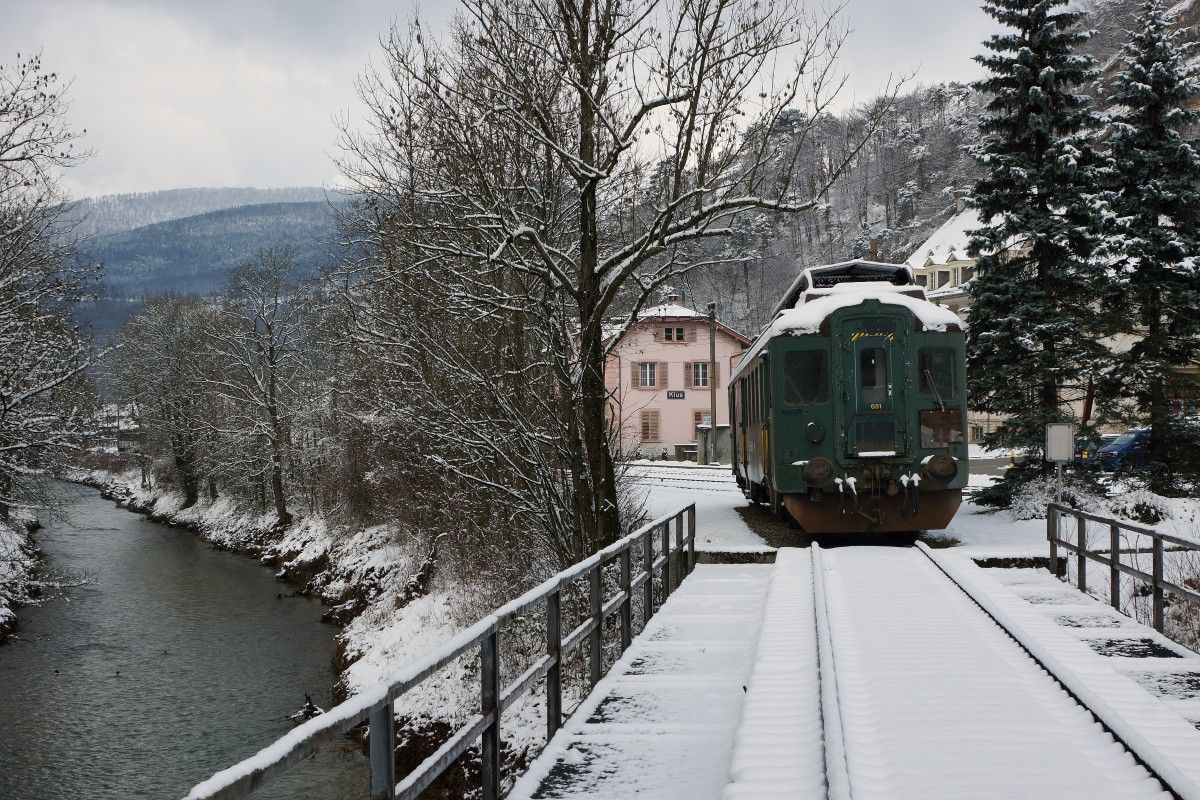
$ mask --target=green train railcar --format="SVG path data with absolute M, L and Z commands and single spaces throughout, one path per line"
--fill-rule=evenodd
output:
M 748 349 L 730 379 L 730 405 L 733 428 L 733 470 L 745 494 L 756 502 L 769 502 L 777 514 L 787 514 L 809 533 L 912 532 L 946 527 L 958 509 L 968 474 L 963 326 L 954 312 L 929 302 L 907 267 L 859 260 L 804 270 L 776 308 L 773 320 Z

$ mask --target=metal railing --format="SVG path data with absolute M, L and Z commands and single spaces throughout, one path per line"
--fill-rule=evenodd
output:
M 1166 592 L 1200 606 L 1200 594 L 1166 579 L 1164 575 L 1164 561 L 1165 543 L 1189 552 L 1200 552 L 1200 541 L 1163 533 L 1146 527 L 1088 513 L 1052 502 L 1048 506 L 1047 525 L 1047 536 L 1050 546 L 1050 569 L 1053 575 L 1060 575 L 1059 547 L 1075 555 L 1076 562 L 1077 584 L 1080 592 L 1087 592 L 1087 560 L 1109 567 L 1109 602 L 1114 609 L 1121 610 L 1121 574 L 1127 575 L 1148 586 L 1152 597 L 1152 618 L 1154 629 L 1163 632 Z M 1152 538 L 1151 561 L 1151 572 L 1147 573 L 1134 565 L 1121 562 L 1121 531 Z M 1107 528 L 1108 551 L 1088 549 L 1087 524 L 1090 521 Z M 1075 519 L 1075 542 L 1068 541 L 1062 534 L 1061 521 L 1065 519 Z
M 250 758 L 194 786 L 185 800 L 239 800 L 308 758 L 323 745 L 368 720 L 372 800 L 408 800 L 419 795 L 477 741 L 482 740 L 482 798 L 497 800 L 501 785 L 500 750 L 500 715 L 544 677 L 546 684 L 547 742 L 562 724 L 562 667 L 566 657 L 587 640 L 590 686 L 594 688 L 604 675 L 602 626 L 615 615 L 619 617 L 620 652 L 627 650 L 633 638 L 633 597 L 641 592 L 642 626 L 695 566 L 696 505 L 692 504 L 671 515 L 665 515 L 552 578 L 458 634 L 439 649 L 418 660 L 324 714 L 306 722 Z M 423 681 L 478 646 L 481 681 L 481 710 L 461 726 L 432 754 L 397 784 L 395 774 L 395 729 L 394 702 Z M 546 651 L 515 680 L 500 687 L 500 635 L 510 623 L 545 603 Z M 562 592 L 582 578 L 588 581 L 588 612 L 582 623 L 562 637 Z M 618 561 L 618 589 L 612 597 L 604 599 L 603 569 Z M 641 558 L 634 575 L 633 546 L 641 544 Z M 674 521 L 675 542 L 671 542 L 670 522 Z

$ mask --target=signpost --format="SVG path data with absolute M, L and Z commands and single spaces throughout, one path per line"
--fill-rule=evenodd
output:
M 1048 423 L 1045 430 L 1045 460 L 1054 463 L 1056 467 L 1056 503 L 1062 503 L 1062 464 L 1072 462 L 1074 457 L 1075 427 L 1074 423 Z

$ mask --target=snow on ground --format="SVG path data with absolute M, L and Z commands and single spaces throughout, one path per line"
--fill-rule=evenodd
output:
M 695 502 L 697 510 L 696 551 L 745 552 L 773 552 L 773 548 L 749 529 L 735 509 L 749 505 L 728 467 L 697 467 L 693 462 L 636 462 L 629 470 L 629 477 L 644 494 L 648 516 L 653 519 Z
M 24 525 L 0 523 L 0 643 L 16 624 L 14 607 L 30 601 L 29 583 L 38 563 L 29 532 Z
M 507 797 L 512 798 L 654 798 L 658 800 L 690 800 L 719 797 L 728 778 L 733 741 L 752 667 L 772 567 L 768 565 L 699 565 L 650 621 L 631 649 L 626 651 Z

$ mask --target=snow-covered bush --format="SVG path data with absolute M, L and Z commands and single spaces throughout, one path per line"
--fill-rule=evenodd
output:
M 1056 480 L 1051 477 L 1033 480 L 1020 487 L 1014 494 L 1010 510 L 1015 519 L 1024 520 L 1046 518 L 1047 504 L 1055 502 L 1057 487 Z M 1062 503 L 1080 510 L 1095 513 L 1106 513 L 1107 508 L 1105 499 L 1095 493 L 1089 485 L 1066 477 L 1063 484 Z

